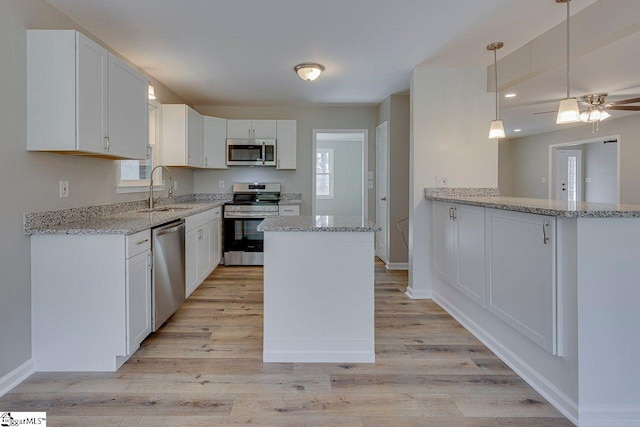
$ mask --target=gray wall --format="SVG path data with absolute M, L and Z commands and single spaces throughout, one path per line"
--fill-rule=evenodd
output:
M 619 135 L 618 147 L 620 159 L 620 203 L 640 204 L 640 168 L 636 167 L 640 156 L 640 120 L 637 115 L 632 115 L 618 119 L 612 118 L 601 123 L 599 131 L 593 134 L 591 125 L 584 124 L 547 133 L 508 140 L 501 143 L 500 148 L 499 184 L 502 194 L 514 196 L 542 198 L 548 198 L 548 182 L 542 183 L 541 178 L 548 180 L 549 166 L 549 145 L 563 143 L 585 141 Z
M 408 94 L 395 94 L 386 99 L 378 106 L 378 125 L 387 120 L 389 128 L 389 181 L 388 190 L 389 212 L 389 263 L 408 263 L 408 249 L 407 244 L 409 236 L 409 182 L 410 160 L 410 98 Z
M 328 141 L 321 141 L 317 140 L 316 148 L 332 148 L 334 151 L 334 199 L 316 199 L 316 215 L 335 215 L 358 216 L 362 216 L 362 191 L 363 187 L 362 154 L 362 142 L 358 140 Z
M 584 144 L 573 148 L 582 150 L 584 167 L 583 172 L 583 178 L 592 180 L 583 183 L 584 193 L 584 200 L 590 202 L 613 203 L 617 203 L 618 192 L 617 187 L 617 143 L 608 143 L 598 142 L 596 143 Z
M 282 183 L 282 191 L 288 193 L 302 193 L 301 215 L 311 215 L 312 178 L 314 159 L 312 146 L 314 129 L 336 130 L 341 129 L 368 129 L 368 170 L 375 172 L 375 141 L 376 107 L 283 107 L 279 106 L 263 107 L 217 106 L 195 106 L 201 114 L 230 119 L 297 119 L 297 170 L 278 170 L 271 168 L 236 167 L 225 170 L 200 170 L 195 172 L 195 191 L 207 193 L 214 192 L 229 192 L 233 182 L 254 181 L 273 181 Z M 370 189 L 368 193 L 369 220 L 375 220 L 375 191 Z M 225 190 L 218 188 L 218 180 L 225 180 Z
M 26 151 L 26 29 L 82 29 L 46 2 L 39 0 L 1 0 L 0 5 L 0 57 L 4 58 L 0 63 L 0 91 L 3 101 L 0 105 L 0 169 L 3 181 L 0 191 L 1 208 L 0 217 L 0 316 L 0 378 L 31 358 L 30 247 L 29 237 L 23 235 L 22 217 L 24 213 L 140 199 L 144 198 L 144 193 L 119 195 L 115 191 L 115 161 Z M 173 176 L 180 181 L 178 194 L 193 192 L 193 174 L 190 170 L 176 171 Z M 153 79 L 159 102 L 185 102 L 177 96 Z M 63 199 L 58 198 L 60 179 L 70 180 L 70 197 Z M 92 35 L 83 31 L 88 36 Z

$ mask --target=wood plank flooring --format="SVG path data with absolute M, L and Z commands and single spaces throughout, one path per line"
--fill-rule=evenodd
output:
M 0 411 L 47 411 L 49 426 L 266 426 L 436 426 L 441 427 L 572 426 L 567 420 L 443 310 L 431 301 L 409 299 L 404 294 L 407 284 L 407 272 L 388 271 L 377 261 L 376 266 L 376 364 L 262 364 L 262 269 L 258 267 L 219 267 L 157 333 L 151 335 L 125 365 L 116 373 L 37 373 L 0 400 Z

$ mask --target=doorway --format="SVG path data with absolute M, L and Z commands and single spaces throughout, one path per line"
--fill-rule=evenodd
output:
M 582 150 L 571 150 L 557 149 L 555 156 L 555 199 L 570 202 L 578 202 L 583 201 L 582 180 L 582 170 L 583 166 L 582 157 Z
M 367 179 L 366 173 L 368 130 L 313 130 L 312 210 L 312 215 L 358 216 L 368 220 Z

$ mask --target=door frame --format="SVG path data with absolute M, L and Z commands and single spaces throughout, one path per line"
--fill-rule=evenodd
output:
M 316 174 L 315 170 L 317 143 L 317 135 L 325 133 L 332 134 L 354 134 L 363 135 L 362 146 L 362 203 L 362 210 L 365 223 L 368 221 L 368 182 L 367 178 L 368 172 L 368 129 L 313 129 L 312 148 L 311 158 L 312 158 L 311 168 L 312 192 L 312 210 L 311 215 L 316 216 Z
M 548 165 L 548 198 L 555 198 L 555 153 L 556 149 L 586 144 L 602 142 L 607 140 L 611 140 L 615 139 L 617 141 L 616 168 L 617 193 L 616 195 L 617 203 L 620 203 L 621 193 L 621 175 L 620 173 L 621 159 L 620 155 L 621 151 L 621 135 L 617 134 L 588 139 L 584 140 L 572 141 L 554 144 L 549 144 Z
M 386 182 L 386 187 L 387 191 L 386 198 L 387 198 L 384 209 L 386 212 L 386 224 L 384 225 L 386 246 L 385 250 L 386 252 L 386 257 L 381 257 L 377 249 L 378 248 L 377 241 L 375 246 L 376 250 L 376 256 L 383 261 L 384 261 L 387 266 L 389 265 L 390 251 L 390 218 L 389 181 L 389 164 L 390 166 L 389 157 L 389 126 L 387 120 L 376 126 L 376 171 L 375 194 L 376 222 L 381 227 L 378 216 L 378 199 L 379 195 L 378 192 L 380 181 L 380 173 L 378 167 L 378 132 L 384 128 L 386 133 L 386 141 L 387 147 L 386 151 L 387 155 L 386 160 L 386 174 L 383 178 Z

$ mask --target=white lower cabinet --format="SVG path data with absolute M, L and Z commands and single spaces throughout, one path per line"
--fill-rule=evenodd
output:
M 434 269 L 449 284 L 454 287 L 480 305 L 484 305 L 485 299 L 485 261 L 484 208 L 472 206 L 434 202 L 433 211 Z
M 221 218 L 221 207 L 216 208 L 186 218 L 185 252 L 186 260 L 185 266 L 186 284 L 186 297 L 190 296 L 211 273 L 220 262 L 221 248 L 220 226 Z
M 151 330 L 151 273 L 149 260 L 151 245 L 150 229 L 131 235 L 35 235 L 31 237 L 32 355 L 35 371 L 115 371 L 128 359 Z
M 278 215 L 281 216 L 299 216 L 300 214 L 300 206 L 298 205 L 280 205 L 278 211 Z
M 486 231 L 487 273 L 486 308 L 492 313 L 552 354 L 557 354 L 556 321 L 556 267 L 555 263 L 556 247 L 556 217 L 522 213 L 493 209 L 486 209 Z

